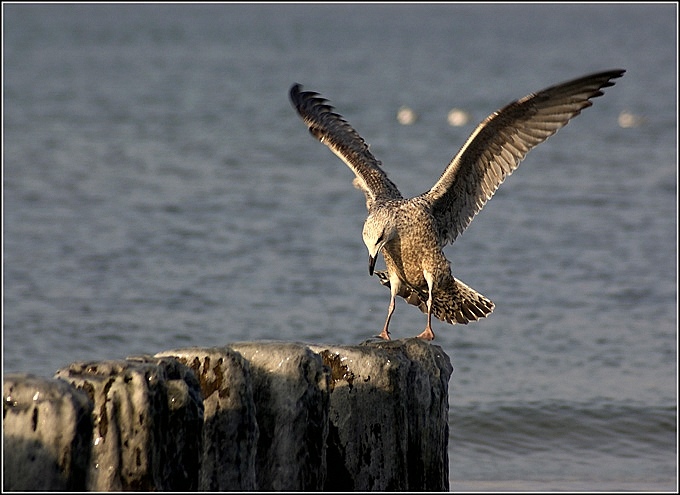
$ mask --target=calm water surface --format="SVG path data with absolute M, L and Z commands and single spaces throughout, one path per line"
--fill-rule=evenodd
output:
M 464 327 L 436 323 L 437 343 L 450 355 L 455 368 L 450 384 L 450 476 L 453 490 L 675 490 L 677 481 L 677 17 L 675 5 L 6 5 L 4 9 L 3 284 L 3 372 L 24 371 L 49 376 L 72 361 L 117 358 L 185 346 L 210 346 L 257 338 L 353 345 L 379 332 L 390 296 L 367 272 L 361 229 L 365 215 L 363 195 L 351 187 L 352 172 L 310 136 L 286 99 L 294 81 L 327 96 L 364 137 L 404 195 L 420 194 L 432 185 L 477 123 L 507 102 L 541 88 L 594 71 L 622 67 L 628 73 L 563 130 L 533 151 L 454 245 L 446 248 L 455 275 L 493 300 L 497 306 L 490 318 Z M 394 338 L 415 336 L 425 326 L 424 314 L 399 301 L 391 328 Z M 464 108 L 473 117 L 466 127 L 450 127 L 445 117 L 452 107 Z M 412 126 L 399 125 L 395 113 L 406 104 L 419 116 Z M 641 118 L 639 126 L 619 126 L 622 111 Z

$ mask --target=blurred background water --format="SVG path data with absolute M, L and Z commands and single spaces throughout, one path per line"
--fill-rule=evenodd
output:
M 390 293 L 368 276 L 361 229 L 366 213 L 362 194 L 351 187 L 352 172 L 309 134 L 288 102 L 287 91 L 294 81 L 325 95 L 363 136 L 405 196 L 428 190 L 477 123 L 504 104 L 550 85 L 603 69 L 626 68 L 627 74 L 556 136 L 534 150 L 447 253 L 455 275 L 496 302 L 490 318 L 464 327 L 435 323 L 436 341 L 451 357 L 455 370 L 450 383 L 450 477 L 453 490 L 676 490 L 677 480 L 677 13 L 676 4 L 465 4 L 191 4 L 3 4 L 4 40 L 3 161 L 3 372 L 23 371 L 48 376 L 72 361 L 120 358 L 185 346 L 210 346 L 261 338 L 351 345 L 377 334 L 384 320 Z M 401 300 L 391 326 L 393 338 L 412 337 L 424 328 L 425 316 Z M 456 106 L 472 116 L 465 126 L 449 126 L 446 115 Z M 399 124 L 396 112 L 406 104 L 418 118 L 410 125 Z

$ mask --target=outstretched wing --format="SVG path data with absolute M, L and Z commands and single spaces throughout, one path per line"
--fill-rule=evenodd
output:
M 355 174 L 354 185 L 363 191 L 366 196 L 367 209 L 375 201 L 379 199 L 402 199 L 399 189 L 389 180 L 380 163 L 371 153 L 369 147 L 364 140 L 343 117 L 334 112 L 334 108 L 316 92 L 302 91 L 302 85 L 296 84 L 290 88 L 290 98 L 293 105 L 309 129 L 310 133 L 322 143 L 328 146 L 340 159 L 344 161 Z
M 473 218 L 493 195 L 499 186 L 518 166 L 529 151 L 555 133 L 584 109 L 592 105 L 590 99 L 603 95 L 601 89 L 615 84 L 611 80 L 622 76 L 625 71 L 618 69 L 594 74 L 553 86 L 509 104 L 488 117 L 479 125 L 449 164 L 436 184 L 422 196 L 430 202 L 439 232 L 441 245 L 454 241 L 467 227 Z

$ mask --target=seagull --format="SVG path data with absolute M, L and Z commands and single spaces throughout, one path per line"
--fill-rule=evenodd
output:
M 494 303 L 453 276 L 449 262 L 442 250 L 444 246 L 455 241 L 495 192 L 499 186 L 518 166 L 529 151 L 555 133 L 583 110 L 592 105 L 590 99 L 603 95 L 602 89 L 614 85 L 613 80 L 622 76 L 626 70 L 616 69 L 596 73 L 552 86 L 512 102 L 490 115 L 480 123 L 450 162 L 436 183 L 425 193 L 408 199 L 404 198 L 397 187 L 389 178 L 363 138 L 319 93 L 306 91 L 296 82 L 288 92 L 293 106 L 309 129 L 310 133 L 340 158 L 356 174 L 352 184 L 365 194 L 368 215 L 363 226 L 362 236 L 369 253 L 369 276 L 375 274 L 381 283 L 390 289 L 390 300 L 386 319 L 379 338 L 390 340 L 389 326 L 395 307 L 396 295 L 401 297 L 427 315 L 426 328 L 416 337 L 429 341 L 435 338 L 431 323 L 432 316 L 451 324 L 465 324 L 487 316 L 494 310 Z M 386 271 L 374 271 L 379 252 L 383 255 Z

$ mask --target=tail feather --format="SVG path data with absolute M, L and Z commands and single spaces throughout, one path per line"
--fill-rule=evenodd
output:
M 488 316 L 493 310 L 495 306 L 493 302 L 459 280 L 452 278 L 449 284 L 438 288 L 433 295 L 432 314 L 440 320 L 452 324 L 466 324 L 471 321 L 476 321 L 481 318 Z M 410 304 L 417 306 L 423 313 L 427 313 L 427 302 L 428 296 L 427 292 L 406 285 L 402 285 L 398 294 Z M 389 275 L 386 271 L 375 272 L 381 284 L 390 287 Z

